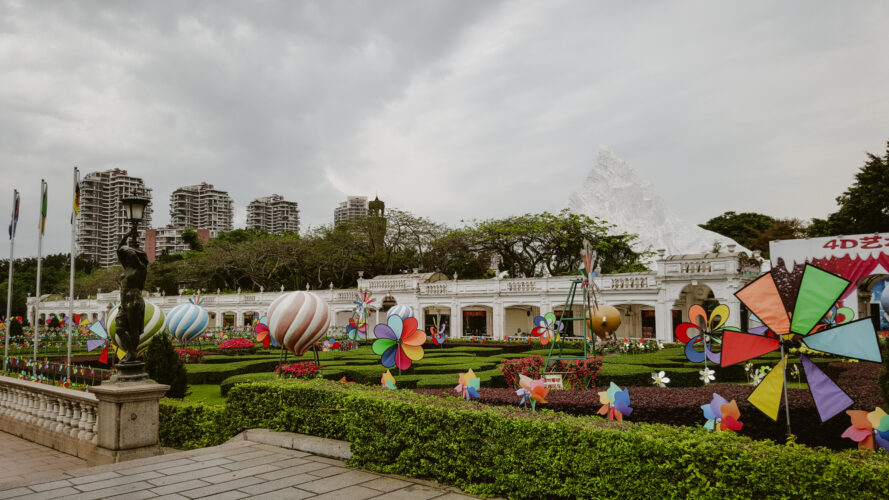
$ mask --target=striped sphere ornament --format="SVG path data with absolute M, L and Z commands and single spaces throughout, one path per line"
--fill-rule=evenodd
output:
M 393 316 L 399 316 L 403 320 L 414 317 L 414 313 L 412 309 L 408 306 L 404 305 L 397 305 L 390 308 L 387 312 L 387 318 Z
M 315 342 L 326 334 L 331 320 L 328 303 L 313 293 L 301 291 L 295 291 L 283 294 L 277 298 L 270 304 L 267 315 L 269 331 L 277 343 L 284 346 L 296 355 L 300 356 L 310 349 Z
M 140 338 L 138 349 L 139 354 L 144 352 L 153 337 L 158 333 L 163 331 L 165 316 L 161 308 L 150 302 L 145 301 L 144 324 L 143 332 Z M 106 322 L 109 334 L 117 346 L 121 346 L 120 341 L 116 334 L 116 320 L 120 310 L 120 305 L 116 305 L 110 312 Z
M 204 333 L 209 325 L 209 314 L 204 308 L 193 302 L 176 305 L 169 313 L 166 318 L 165 325 L 166 330 L 175 340 L 181 344 L 186 344 Z

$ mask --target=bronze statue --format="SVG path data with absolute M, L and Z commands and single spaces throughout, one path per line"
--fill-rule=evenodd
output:
M 123 267 L 120 281 L 121 287 L 121 299 L 120 308 L 116 321 L 116 330 L 117 336 L 120 340 L 120 347 L 127 353 L 120 362 L 125 365 L 138 363 L 137 352 L 139 343 L 144 327 L 144 317 L 145 305 L 142 294 L 147 274 L 148 259 L 145 252 L 139 248 L 137 237 L 137 226 L 134 224 L 130 232 L 124 235 L 117 248 L 117 253 L 119 260 Z

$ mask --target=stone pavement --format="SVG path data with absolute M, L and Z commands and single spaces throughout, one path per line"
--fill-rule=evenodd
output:
M 76 458 L 55 457 L 53 450 L 25 442 L 42 450 L 48 461 L 58 467 L 54 473 L 44 472 L 34 475 L 11 474 L 0 483 L 0 498 L 46 499 L 59 498 L 70 500 L 109 498 L 126 498 L 191 499 L 209 497 L 217 499 L 264 498 L 299 499 L 305 498 L 328 499 L 364 499 L 368 498 L 453 500 L 474 498 L 461 493 L 456 489 L 408 478 L 389 476 L 346 467 L 343 461 L 286 448 L 239 439 L 216 447 L 175 453 L 116 464 L 87 468 Z M 0 445 L 5 447 L 4 465 L 10 465 L 20 456 L 30 451 L 28 447 L 15 442 L 18 452 L 10 453 L 4 438 L 0 437 Z M 24 467 L 12 467 L 20 471 Z M 44 470 L 51 470 L 49 464 Z
M 12 481 L 20 481 L 29 476 L 53 475 L 87 467 L 86 460 L 40 445 L 0 431 L 0 485 Z

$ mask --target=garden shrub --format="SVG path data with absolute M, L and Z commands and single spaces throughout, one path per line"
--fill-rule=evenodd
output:
M 881 391 L 885 402 L 889 406 L 889 352 L 886 350 L 884 350 L 883 355 L 883 368 L 880 374 L 878 379 Z
M 144 355 L 145 369 L 151 379 L 161 384 L 166 384 L 171 387 L 164 396 L 170 398 L 184 398 L 188 388 L 188 377 L 183 363 L 178 354 L 174 352 L 173 346 L 169 336 L 163 332 L 154 336 L 148 346 Z
M 321 380 L 293 381 L 238 385 L 232 389 L 224 412 L 164 402 L 161 414 L 162 444 L 220 442 L 246 429 L 259 427 L 350 441 L 352 456 L 348 464 L 384 473 L 429 479 L 458 486 L 469 493 L 514 498 L 596 498 L 619 497 L 656 498 L 882 498 L 889 496 L 889 459 L 885 455 L 855 451 L 833 452 L 752 440 L 735 434 L 708 432 L 700 428 L 613 422 L 594 417 L 574 417 L 544 410 L 535 413 L 510 407 L 490 407 L 453 398 L 432 398 L 405 391 L 389 391 Z M 188 435 L 182 433 L 183 421 L 195 429 Z
M 224 407 L 192 402 L 188 402 L 168 399 L 162 399 L 159 406 L 159 441 L 164 446 L 180 449 L 192 449 L 218 445 L 227 441 L 230 437 L 225 419 L 225 411 Z
M 179 355 L 181 360 L 185 363 L 192 364 L 202 363 L 204 355 L 204 352 L 199 350 L 184 348 L 177 348 L 173 350 Z
M 525 375 L 533 379 L 537 379 L 542 377 L 545 367 L 545 362 L 542 356 L 536 354 L 531 356 L 520 358 L 505 360 L 497 367 L 503 375 L 509 388 L 514 389 L 518 388 L 519 379 L 519 375 Z
M 304 361 L 302 362 L 297 362 L 284 365 L 280 365 L 275 368 L 275 374 L 285 378 L 294 378 L 303 379 L 316 378 L 320 372 L 319 366 L 310 361 Z

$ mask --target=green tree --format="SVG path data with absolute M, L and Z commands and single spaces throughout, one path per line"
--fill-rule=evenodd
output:
M 752 250 L 759 250 L 767 254 L 768 248 L 768 240 L 765 244 L 765 248 L 755 241 L 759 232 L 767 230 L 776 220 L 768 215 L 750 212 L 737 213 L 733 211 L 729 211 L 710 219 L 704 224 L 699 224 L 701 228 L 709 230 L 732 239 L 742 246 Z
M 187 375 L 184 365 L 179 356 L 174 350 L 170 337 L 163 332 L 154 336 L 148 346 L 144 355 L 145 368 L 150 378 L 159 383 L 169 385 L 170 388 L 165 395 L 166 397 L 182 399 L 187 395 Z
M 760 250 L 765 258 L 769 258 L 769 242 L 773 241 L 803 238 L 807 236 L 807 228 L 804 222 L 799 219 L 791 218 L 785 219 L 774 219 L 772 223 L 764 230 L 757 230 L 750 242 L 750 248 Z
M 183 241 L 188 245 L 190 250 L 195 251 L 203 251 L 203 243 L 199 237 L 197 231 L 192 228 L 188 228 L 183 230 L 181 236 Z
M 836 212 L 832 213 L 826 219 L 814 219 L 809 228 L 809 236 L 825 236 L 843 234 L 857 234 L 883 232 L 889 231 L 889 141 L 887 141 L 887 148 L 884 158 L 867 152 L 868 159 L 855 176 L 853 184 L 842 194 L 836 198 L 839 208 Z

